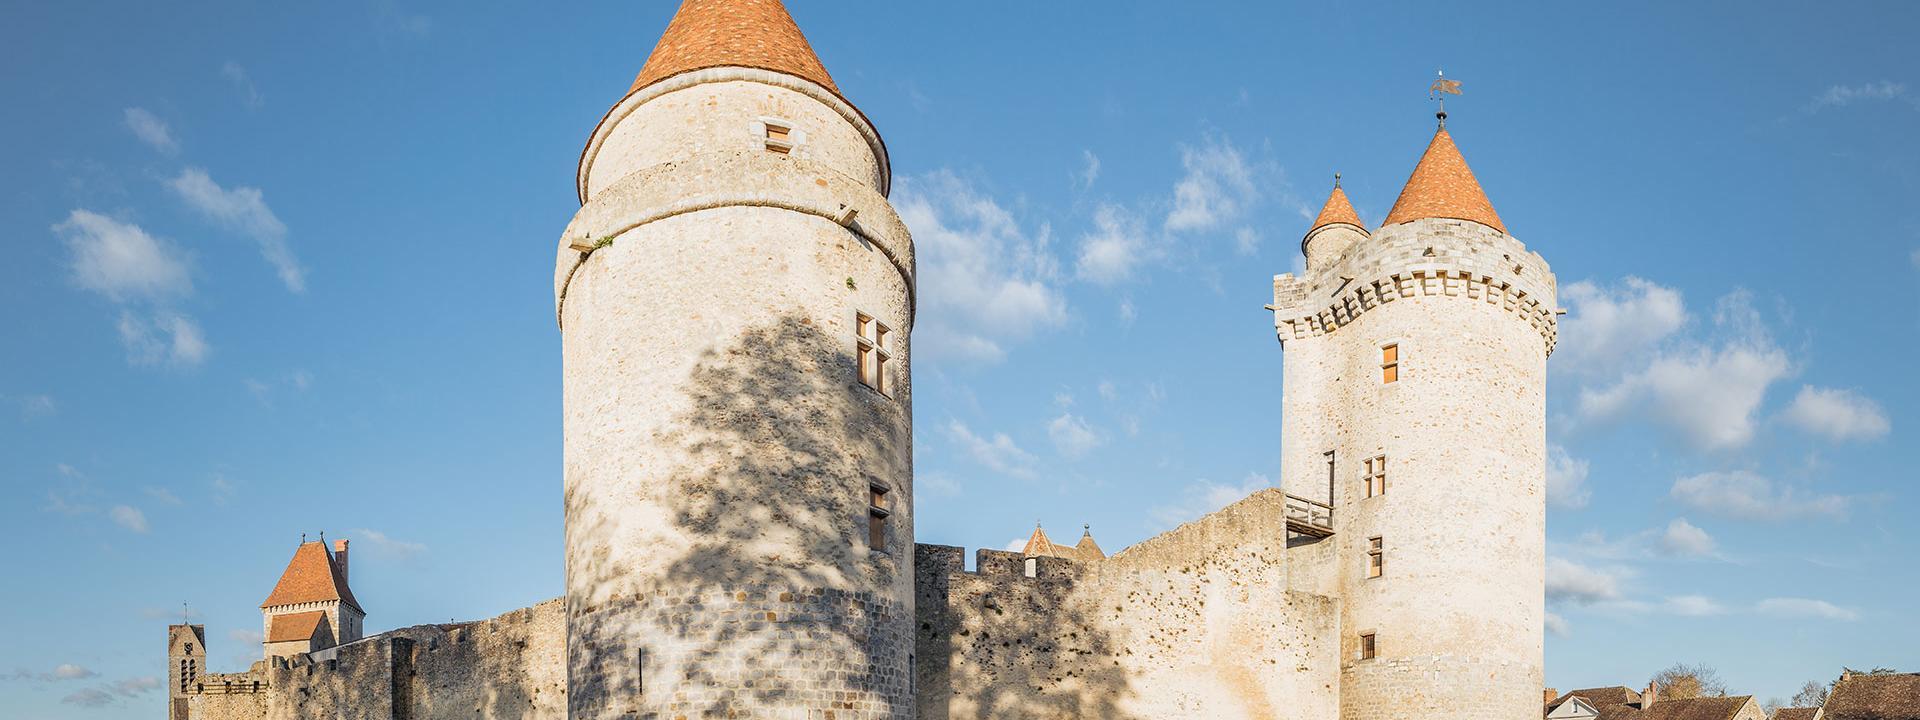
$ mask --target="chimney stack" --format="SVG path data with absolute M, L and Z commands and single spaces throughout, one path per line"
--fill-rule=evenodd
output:
M 1640 706 L 1643 710 L 1651 706 L 1656 702 L 1658 693 L 1658 685 L 1657 681 L 1650 681 L 1648 686 L 1642 694 L 1642 701 Z
M 345 539 L 339 539 L 334 544 L 334 564 L 343 581 L 348 579 L 348 549 L 349 541 Z

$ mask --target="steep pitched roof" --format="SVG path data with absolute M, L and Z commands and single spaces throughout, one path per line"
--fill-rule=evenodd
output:
M 1599 708 L 1609 705 L 1627 705 L 1641 703 L 1641 696 L 1639 692 L 1623 686 L 1606 687 L 1572 690 L 1547 703 L 1549 708 L 1558 706 L 1570 698 L 1578 696 L 1594 707 Z
M 1822 708 L 1816 707 L 1807 708 L 1780 708 L 1775 711 L 1769 720 L 1818 720 Z
M 299 546 L 272 592 L 262 604 L 262 608 L 299 603 L 337 600 L 364 613 L 352 594 L 345 577 L 323 542 L 306 542 Z
M 684 0 L 632 86 L 633 91 L 676 74 L 710 67 L 735 66 L 758 68 L 798 76 L 838 93 L 837 87 L 780 0 Z
M 1840 679 L 1833 688 L 1824 707 L 1824 719 L 1829 720 L 1920 720 L 1920 674 L 1851 674 Z
M 1083 536 L 1074 548 L 1082 560 L 1096 560 L 1103 559 L 1107 556 L 1091 536 L 1090 528 L 1083 530 Z
M 271 643 L 310 640 L 324 627 L 330 636 L 331 630 L 325 610 L 277 615 L 269 617 L 268 632 L 265 642 Z
M 1643 709 L 1632 705 L 1609 705 L 1599 707 L 1600 713 L 1598 720 L 1735 720 L 1746 706 L 1752 702 L 1751 696 L 1736 696 L 1732 697 L 1713 697 L 1670 700 L 1660 699 Z
M 1090 529 L 1085 532 L 1077 545 L 1071 546 L 1052 542 L 1037 524 L 1034 531 L 1020 553 L 1027 557 L 1052 557 L 1089 562 L 1106 559 L 1106 555 L 1091 536 Z
M 1023 548 L 1022 554 L 1029 557 L 1040 556 L 1054 556 L 1054 545 L 1040 526 L 1038 524 Z
M 1329 197 L 1309 230 L 1310 235 L 1313 231 L 1329 225 L 1342 223 L 1364 228 L 1365 227 L 1342 188 L 1336 183 Z
M 1448 218 L 1478 222 L 1505 233 L 1506 229 L 1447 131 L 1442 126 L 1436 133 L 1383 224 L 1392 225 L 1427 218 Z

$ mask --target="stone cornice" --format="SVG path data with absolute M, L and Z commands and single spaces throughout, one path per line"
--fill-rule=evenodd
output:
M 1547 353 L 1551 354 L 1557 339 L 1557 309 L 1514 283 L 1489 276 L 1440 264 L 1414 264 L 1397 271 L 1349 283 L 1325 305 L 1310 309 L 1302 306 L 1276 307 L 1276 329 L 1282 342 L 1332 333 L 1353 322 L 1363 313 L 1390 303 L 1416 297 L 1453 297 L 1495 305 L 1515 314 L 1540 332 Z

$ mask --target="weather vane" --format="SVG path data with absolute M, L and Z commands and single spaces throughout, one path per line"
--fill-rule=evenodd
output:
M 1436 70 L 1436 78 L 1429 88 L 1429 98 L 1439 101 L 1439 109 L 1436 115 L 1443 129 L 1447 116 L 1444 103 L 1445 94 L 1457 95 L 1462 95 L 1461 85 L 1460 81 L 1446 79 L 1442 70 Z

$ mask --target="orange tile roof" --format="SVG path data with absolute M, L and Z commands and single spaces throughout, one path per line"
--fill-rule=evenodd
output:
M 270 595 L 262 604 L 262 608 L 290 604 L 336 600 L 363 612 L 352 594 L 345 577 L 322 542 L 308 542 L 300 545 Z
M 758 68 L 799 76 L 838 93 L 837 87 L 780 0 L 685 0 L 632 85 L 632 91 L 677 74 L 710 67 L 735 66 Z
M 311 611 L 307 612 L 270 616 L 268 633 L 265 642 L 271 643 L 310 640 L 318 628 L 327 623 L 326 611 Z
M 1383 224 L 1390 225 L 1426 218 L 1448 218 L 1478 222 L 1505 233 L 1506 229 L 1447 131 L 1442 127 L 1437 132 Z
M 1040 527 L 1038 525 L 1024 547 L 1021 554 L 1027 557 L 1051 557 L 1083 561 L 1095 561 L 1105 559 L 1106 555 L 1093 539 L 1089 530 L 1085 532 L 1077 545 L 1069 546 L 1052 542 Z
M 1341 187 L 1337 183 L 1309 231 L 1317 230 L 1328 225 L 1340 223 L 1350 224 L 1364 229 L 1364 225 Z

